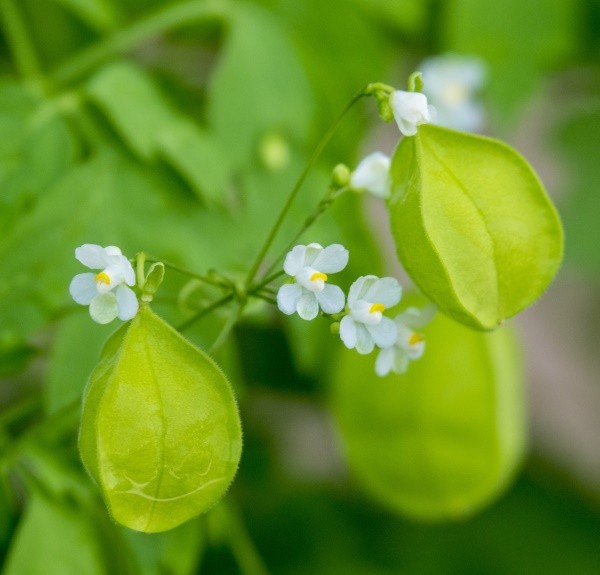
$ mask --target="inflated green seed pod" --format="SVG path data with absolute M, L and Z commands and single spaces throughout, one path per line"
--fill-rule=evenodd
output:
M 391 165 L 392 192 L 388 202 L 391 227 L 400 260 L 417 285 L 439 308 L 457 321 L 476 329 L 491 330 L 535 301 L 553 280 L 562 259 L 563 245 L 562 228 L 555 209 L 530 165 L 513 149 L 497 140 L 454 131 L 431 125 L 422 125 L 416 136 L 403 138 L 394 155 Z
M 84 465 L 99 486 L 111 514 L 116 521 L 137 531 L 156 532 L 168 530 L 207 510 L 223 496 L 235 475 L 241 454 L 242 440 L 238 410 L 228 380 L 211 358 L 190 343 L 154 313 L 147 304 L 142 304 L 138 313 L 129 326 L 123 326 L 108 341 L 86 387 L 78 445 Z
M 522 363 L 512 331 L 505 327 L 490 333 L 475 332 L 440 314 L 424 330 L 427 346 L 423 357 L 410 363 L 406 373 L 378 377 L 373 370 L 374 357 L 341 350 L 332 378 L 331 405 L 338 423 L 350 467 L 356 480 L 365 491 L 391 510 L 421 520 L 447 520 L 469 516 L 498 497 L 510 482 L 523 458 L 526 442 L 525 394 Z

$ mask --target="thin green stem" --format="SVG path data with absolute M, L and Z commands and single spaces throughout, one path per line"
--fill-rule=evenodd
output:
M 196 0 L 188 0 L 161 9 L 127 27 L 95 45 L 81 52 L 76 56 L 68 60 L 52 73 L 53 80 L 59 85 L 64 85 L 75 81 L 106 60 L 117 55 L 128 52 L 142 43 L 150 39 L 183 27 L 211 19 L 224 20 L 228 13 L 226 0 L 207 0 L 203 2 Z
M 210 354 L 214 353 L 225 341 L 237 322 L 243 311 L 244 305 L 243 303 L 238 302 L 233 308 L 225 324 L 210 348 L 208 352 Z
M 283 223 L 289 211 L 308 175 L 315 163 L 346 115 L 355 104 L 363 97 L 370 95 L 368 91 L 368 87 L 365 87 L 354 96 L 326 133 L 310 157 L 304 170 L 301 174 L 294 187 L 291 191 L 278 217 L 249 272 L 246 281 L 246 285 L 250 285 L 254 278 Z
M 268 575 L 268 571 L 248 531 L 240 513 L 230 500 L 223 504 L 227 519 L 228 537 L 230 548 L 242 575 Z
M 214 279 L 205 275 L 200 274 L 193 272 L 175 264 L 166 261 L 161 259 L 149 258 L 147 260 L 148 263 L 163 263 L 166 269 L 170 269 L 178 273 L 214 286 L 223 288 L 227 287 L 222 281 L 218 279 Z
M 26 80 L 32 80 L 39 76 L 41 68 L 33 41 L 24 21 L 21 13 L 15 0 L 0 0 L 0 9 L 4 23 L 4 30 L 10 46 L 19 74 Z
M 204 308 L 188 319 L 179 326 L 177 328 L 178 331 L 183 331 L 197 321 L 198 321 L 213 311 L 225 305 L 231 301 L 234 296 L 232 292 L 216 301 Z

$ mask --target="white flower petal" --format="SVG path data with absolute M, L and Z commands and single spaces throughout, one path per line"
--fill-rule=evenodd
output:
M 364 295 L 365 300 L 375 303 L 381 303 L 387 308 L 391 307 L 399 302 L 401 297 L 402 289 L 399 283 L 395 278 L 389 277 L 383 277 L 385 278 L 378 279 L 369 286 Z
M 361 354 L 369 354 L 374 348 L 374 341 L 371 335 L 367 329 L 363 324 L 357 323 L 356 326 L 357 341 L 356 342 L 356 350 Z
M 350 183 L 350 187 L 356 190 L 365 190 L 379 197 L 386 198 L 389 194 L 390 182 L 389 171 L 391 162 L 389 157 L 381 152 L 375 152 L 362 160 L 351 175 Z
M 302 319 L 306 320 L 310 320 L 315 319 L 317 315 L 319 310 L 318 302 L 316 297 L 314 293 L 304 290 L 304 292 L 298 301 L 296 306 L 298 314 Z
M 107 324 L 114 320 L 118 315 L 118 308 L 116 295 L 112 292 L 96 295 L 91 301 L 89 309 L 90 315 L 95 322 L 102 324 Z
M 417 131 L 416 126 L 430 121 L 432 112 L 427 103 L 427 98 L 424 94 L 417 92 L 408 92 L 399 90 L 392 93 L 390 97 L 390 103 L 394 117 L 401 132 L 406 136 L 411 136 L 415 135 Z
M 406 349 L 406 353 L 407 357 L 411 360 L 416 360 L 420 358 L 423 354 L 425 350 L 425 340 L 420 341 L 411 345 Z
M 348 262 L 349 254 L 348 250 L 340 244 L 333 244 L 321 250 L 315 259 L 310 265 L 317 270 L 326 274 L 339 272 L 345 268 Z
M 90 273 L 83 273 L 75 276 L 72 280 L 69 287 L 69 291 L 76 303 L 84 305 L 89 305 L 92 300 L 97 294 L 96 284 L 94 280 L 96 274 Z
M 351 286 L 349 291 L 348 300 L 348 305 L 352 308 L 353 304 L 358 300 L 363 298 L 364 291 L 378 279 L 377 276 L 372 275 L 368 275 L 359 277 Z
M 126 257 L 121 255 L 118 260 L 118 264 L 121 269 L 121 274 L 124 282 L 130 286 L 134 286 L 136 282 L 135 273 L 132 266 L 130 262 Z
M 75 256 L 82 264 L 91 269 L 102 269 L 109 264 L 108 258 L 104 248 L 98 245 L 92 244 L 85 244 L 75 249 Z
M 382 377 L 388 374 L 392 369 L 393 364 L 394 360 L 394 356 L 395 352 L 393 347 L 388 347 L 381 350 L 378 355 L 375 364 L 375 371 L 377 375 Z
M 296 311 L 298 301 L 302 295 L 302 287 L 295 283 L 293 284 L 285 284 L 280 287 L 277 294 L 277 304 L 280 311 L 287 315 L 293 315 Z
M 306 250 L 304 260 L 304 265 L 306 266 L 315 267 L 314 262 L 323 250 L 323 248 L 320 244 L 316 243 L 311 243 L 306 246 Z
M 335 285 L 326 284 L 321 292 L 316 292 L 316 297 L 321 308 L 325 313 L 330 314 L 339 313 L 344 308 L 345 302 L 345 297 L 344 293 L 340 287 Z
M 393 371 L 396 373 L 401 374 L 406 372 L 409 364 L 409 359 L 405 352 L 401 349 L 396 347 L 394 349 L 394 354 Z
M 127 321 L 133 318 L 137 313 L 139 308 L 139 304 L 136 296 L 133 290 L 124 285 L 119 285 L 115 291 L 116 295 L 119 320 Z
M 389 347 L 393 345 L 396 341 L 397 335 L 397 327 L 393 320 L 383 316 L 381 320 L 377 325 L 366 325 L 365 327 L 368 331 L 377 345 L 382 348 Z
M 283 266 L 285 273 L 291 276 L 295 276 L 304 266 L 305 254 L 306 250 L 306 246 L 302 245 L 297 245 L 287 254 Z
M 105 254 L 108 256 L 118 256 L 122 255 L 122 251 L 116 246 L 108 246 L 104 248 Z
M 356 325 L 353 319 L 349 315 L 342 318 L 340 325 L 340 337 L 344 344 L 348 349 L 352 349 L 356 346 L 357 336 L 357 332 Z

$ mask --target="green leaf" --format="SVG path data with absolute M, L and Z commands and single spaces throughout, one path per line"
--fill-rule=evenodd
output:
M 600 228 L 597 224 L 600 207 L 600 166 L 596 158 L 597 136 L 600 129 L 600 107 L 596 104 L 570 118 L 562 125 L 554 136 L 554 144 L 564 159 L 566 170 L 565 186 L 568 192 L 561 205 L 567 240 L 565 247 L 565 257 L 568 264 L 575 265 L 589 273 L 597 276 L 600 272 Z
M 59 325 L 52 347 L 48 369 L 47 383 L 44 390 L 46 409 L 48 413 L 53 413 L 81 398 L 87 378 L 97 362 L 100 350 L 108 334 L 114 330 L 114 325 L 97 325 L 92 322 L 87 310 L 81 309 L 80 313 L 75 313 L 64 318 Z
M 143 305 L 127 331 L 122 330 L 109 341 L 86 389 L 79 442 L 82 459 L 89 472 L 99 485 L 111 514 L 120 523 L 137 531 L 156 532 L 171 529 L 208 509 L 222 497 L 235 475 L 241 452 L 241 429 L 236 404 L 227 379 L 211 359 L 184 339 L 147 307 Z
M 3 573 L 7 575 L 63 575 L 70 573 L 81 575 L 103 575 L 107 573 L 103 563 L 97 534 L 91 522 L 86 516 L 77 511 L 35 492 L 28 501 L 25 513 L 20 523 L 8 555 Z
M 499 141 L 427 125 L 419 128 L 419 135 L 401 140 L 392 160 L 393 191 L 388 204 L 392 229 L 399 258 L 417 285 L 443 311 L 458 321 L 476 329 L 490 330 L 533 303 L 543 292 L 555 276 L 562 258 L 562 229 L 556 212 L 534 171 L 516 151 Z
M 350 466 L 364 490 L 393 510 L 420 519 L 435 520 L 455 518 L 471 514 L 498 496 L 512 477 L 524 451 L 525 421 L 523 375 L 512 333 L 505 328 L 489 334 L 472 331 L 439 314 L 425 330 L 427 346 L 424 356 L 411 364 L 406 375 L 375 376 L 372 356 L 363 356 L 346 350 L 336 363 L 333 379 L 332 404 L 344 441 Z
M 157 134 L 157 145 L 159 153 L 172 168 L 176 170 L 201 199 L 221 202 L 225 195 L 229 183 L 230 171 L 228 158 L 221 150 L 210 133 L 199 128 L 192 121 L 182 118 L 175 118 Z
M 106 115 L 119 134 L 132 151 L 143 160 L 148 161 L 161 157 L 181 176 L 200 198 L 221 199 L 226 191 L 229 178 L 229 164 L 225 155 L 218 147 L 211 134 L 201 129 L 191 120 L 178 113 L 147 72 L 129 62 L 117 62 L 102 69 L 88 84 L 87 93 Z
M 195 572 L 204 544 L 204 536 L 203 525 L 198 521 L 190 521 L 170 531 L 151 535 L 123 529 L 123 535 L 132 548 L 140 566 L 140 573 L 144 575 L 188 575 Z
M 208 104 L 208 115 L 221 148 L 228 151 L 232 165 L 237 167 L 249 164 L 255 157 L 261 136 L 272 131 L 292 135 L 297 141 L 304 141 L 309 131 L 313 102 L 306 76 L 289 39 L 289 32 L 279 20 L 263 9 L 244 2 L 238 2 L 231 22 L 227 40 L 211 83 Z
M 86 86 L 86 91 L 91 98 L 108 117 L 119 134 L 134 153 L 144 160 L 152 159 L 156 151 L 156 136 L 159 131 L 168 127 L 175 115 L 168 101 L 145 71 L 132 63 L 121 61 L 106 66 L 97 73 Z
M 101 31 L 107 31 L 115 27 L 116 23 L 116 16 L 114 8 L 110 0 L 54 0 L 54 2 L 62 6 L 78 16 L 88 24 Z

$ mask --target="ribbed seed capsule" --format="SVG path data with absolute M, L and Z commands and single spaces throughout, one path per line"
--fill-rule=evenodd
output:
M 144 304 L 129 326 L 121 328 L 108 341 L 86 387 L 79 439 L 80 452 L 84 465 L 99 486 L 111 514 L 118 523 L 139 531 L 156 532 L 170 529 L 207 510 L 222 497 L 235 475 L 241 454 L 241 427 L 235 400 L 227 378 L 210 357 L 187 341 Z

